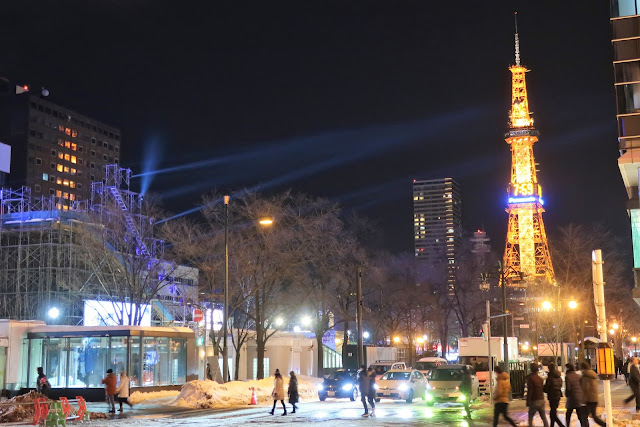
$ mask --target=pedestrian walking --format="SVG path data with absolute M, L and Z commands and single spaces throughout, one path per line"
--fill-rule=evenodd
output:
M 566 426 L 570 426 L 571 418 L 574 409 L 580 423 L 581 427 L 588 427 L 588 422 L 586 416 L 582 388 L 580 384 L 580 377 L 575 370 L 573 364 L 566 364 L 565 384 L 566 402 L 565 406 L 566 408 Z
M 51 386 L 44 372 L 42 367 L 37 367 L 37 371 L 38 375 L 36 385 L 36 391 L 48 397 L 49 389 L 50 391 Z
M 361 401 L 363 405 L 364 411 L 361 417 L 368 417 L 369 413 L 367 404 L 370 379 L 365 365 L 361 365 L 360 369 L 358 372 L 358 384 L 361 397 Z
M 105 384 L 105 388 L 106 402 L 110 408 L 108 412 L 111 413 L 115 413 L 115 397 L 117 390 L 117 379 L 111 368 L 106 371 L 106 377 L 100 383 Z
M 371 406 L 371 410 L 370 417 L 375 417 L 375 408 L 376 386 L 376 373 L 373 368 L 369 367 L 367 373 L 369 380 L 369 385 L 367 394 L 367 398 L 370 406 Z
M 619 378 L 618 377 L 618 374 L 622 374 L 623 364 L 621 359 L 616 356 L 614 356 L 615 375 L 615 379 Z
M 472 393 L 471 386 L 471 375 L 469 371 L 465 370 L 462 375 L 462 380 L 460 386 L 460 390 L 463 394 L 464 398 L 463 402 L 467 418 L 471 419 L 470 405 L 470 401 Z
M 281 374 L 280 375 L 279 369 L 276 369 L 275 374 L 274 387 L 272 392 L 272 396 L 274 400 L 273 406 L 270 412 L 271 415 L 274 415 L 275 408 L 278 400 L 281 402 L 283 409 L 283 416 L 287 415 L 286 407 L 284 401 L 284 381 Z
M 580 381 L 586 406 L 586 413 L 585 418 L 588 418 L 589 414 L 594 420 L 594 422 L 601 426 L 606 426 L 606 424 L 596 413 L 598 402 L 598 378 L 596 374 L 585 361 L 581 363 L 582 376 Z
M 299 400 L 298 385 L 298 381 L 294 371 L 290 371 L 290 378 L 288 388 L 289 403 L 292 404 L 293 409 L 291 413 L 296 413 L 297 408 L 296 404 Z
M 544 391 L 544 386 L 542 378 L 538 375 L 539 367 L 537 363 L 532 363 L 530 366 L 531 373 L 527 376 L 527 395 L 526 402 L 528 409 L 528 423 L 529 427 L 533 427 L 533 418 L 537 412 L 538 413 L 543 422 L 544 427 L 549 427 L 545 412 Z
M 553 427 L 557 423 L 559 427 L 564 427 L 557 415 L 557 409 L 559 405 L 561 397 L 563 397 L 562 390 L 563 381 L 561 376 L 554 363 L 550 363 L 548 366 L 549 370 L 547 378 L 544 384 L 544 391 L 547 395 L 550 406 L 550 425 Z
M 628 386 L 629 384 L 630 369 L 631 367 L 632 361 L 631 359 L 633 358 L 628 357 L 623 366 L 623 371 L 625 378 L 625 382 Z
M 504 419 L 513 426 L 516 426 L 515 422 L 508 416 L 507 412 L 509 401 L 509 396 L 511 391 L 510 378 L 509 374 L 503 371 L 500 366 L 496 366 L 495 370 L 497 377 L 497 385 L 494 397 L 494 412 L 493 427 L 497 427 L 500 413 L 502 414 Z
M 120 383 L 116 391 L 117 396 L 118 394 L 119 410 L 117 411 L 122 412 L 123 410 L 123 403 L 129 404 L 129 408 L 133 406 L 128 400 L 130 393 L 130 380 L 123 369 L 120 374 Z
M 624 400 L 626 404 L 635 399 L 636 411 L 637 413 L 640 409 L 640 374 L 639 359 L 635 357 L 632 357 L 629 372 L 629 381 L 628 383 L 633 393 L 633 394 Z

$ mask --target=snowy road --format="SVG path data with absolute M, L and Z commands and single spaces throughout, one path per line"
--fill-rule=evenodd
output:
M 486 407 L 475 409 L 471 420 L 464 420 L 462 407 L 444 408 L 440 407 L 430 408 L 420 401 L 409 404 L 402 402 L 383 401 L 377 404 L 376 418 L 361 418 L 363 411 L 360 402 L 340 401 L 312 402 L 301 404 L 299 413 L 282 416 L 282 408 L 276 411 L 276 415 L 269 415 L 271 407 L 262 405 L 253 407 L 220 410 L 204 409 L 174 409 L 155 407 L 136 407 L 132 410 L 127 410 L 123 416 L 116 415 L 113 419 L 102 422 L 92 422 L 91 426 L 174 426 L 191 425 L 195 423 L 224 426 L 277 424 L 282 425 L 299 425 L 312 423 L 321 426 L 334 426 L 338 423 L 343 427 L 367 424 L 373 424 L 382 426 L 419 425 L 447 426 L 455 427 L 482 426 L 490 425 L 491 418 L 490 409 Z

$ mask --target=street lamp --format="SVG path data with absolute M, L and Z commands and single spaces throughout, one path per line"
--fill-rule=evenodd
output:
M 274 221 L 273 217 L 260 217 L 258 221 L 261 226 L 269 226 L 273 225 Z
M 546 311 L 547 311 L 551 310 L 552 304 L 551 306 L 551 302 L 547 301 L 544 301 L 542 304 L 542 308 Z
M 574 310 L 576 309 L 578 305 L 577 302 L 572 300 L 573 301 L 570 301 L 568 305 L 570 309 Z
M 55 307 L 52 307 L 48 312 L 48 316 L 52 319 L 57 319 L 60 313 L 59 309 Z
M 278 326 L 282 326 L 284 323 L 284 319 L 281 317 L 277 317 L 274 322 L 275 325 Z
M 394 337 L 393 338 L 393 342 L 397 344 L 398 343 L 400 342 L 400 337 L 396 336 Z
M 311 323 L 311 317 L 306 315 L 301 318 L 301 322 L 303 326 L 309 326 Z
M 619 327 L 618 323 L 614 323 L 612 326 L 613 329 L 615 330 L 619 329 Z

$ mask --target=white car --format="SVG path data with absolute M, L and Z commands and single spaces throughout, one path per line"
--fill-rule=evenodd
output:
M 383 374 L 392 369 L 407 369 L 407 368 L 404 362 L 384 361 L 377 360 L 377 361 L 368 367 L 374 370 L 376 376 L 376 380 L 379 380 Z
M 426 399 L 426 389 L 427 383 L 426 379 L 419 371 L 410 369 L 393 369 L 386 372 L 380 379 L 376 381 L 375 387 L 376 391 L 376 401 L 380 401 L 381 398 L 402 399 L 408 403 L 412 403 L 413 399 L 420 397 L 424 400 Z
M 436 367 L 444 364 L 445 365 L 449 363 L 446 359 L 439 357 L 425 357 L 420 359 L 414 364 L 413 368 L 421 372 L 426 377 L 430 372 L 432 370 Z

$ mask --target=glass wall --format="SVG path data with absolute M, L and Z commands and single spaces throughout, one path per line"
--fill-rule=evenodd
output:
M 72 338 L 36 338 L 28 340 L 30 347 L 30 368 L 28 386 L 35 388 L 37 375 L 36 368 L 42 366 L 53 388 L 79 387 L 102 388 L 101 380 L 105 377 L 107 369 L 112 369 L 118 375 L 123 369 L 128 372 L 133 386 L 155 386 L 185 383 L 187 369 L 186 338 L 149 337 L 74 337 Z
M 615 18 L 615 17 L 619 17 L 637 15 L 640 9 L 639 0 L 611 0 L 611 16 Z

